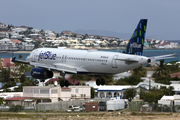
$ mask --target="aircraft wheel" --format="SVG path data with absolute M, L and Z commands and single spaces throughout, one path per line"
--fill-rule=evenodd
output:
M 65 86 L 65 84 L 63 80 L 61 81 L 60 82 L 60 86 L 63 87 Z
M 69 81 L 66 80 L 65 82 L 65 86 L 68 87 L 69 85 Z
M 105 85 L 105 80 L 103 79 L 101 79 L 101 85 Z
M 40 82 L 45 82 L 45 80 L 43 79 L 41 79 Z
M 101 84 L 101 80 L 99 79 L 96 80 L 96 85 L 99 86 Z

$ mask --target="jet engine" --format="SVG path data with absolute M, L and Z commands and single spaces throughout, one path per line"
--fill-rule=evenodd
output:
M 42 68 L 33 68 L 31 71 L 31 75 L 33 78 L 40 79 L 46 79 L 54 77 L 53 76 L 53 72 Z

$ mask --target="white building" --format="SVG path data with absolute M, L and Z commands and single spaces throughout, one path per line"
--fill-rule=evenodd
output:
M 6 39 L 1 39 L 0 42 L 0 50 L 4 51 L 11 50 L 18 50 L 18 49 L 15 43 L 9 39 L 5 38 Z
M 152 87 L 161 88 L 159 87 L 164 86 L 168 88 L 170 86 L 168 85 L 158 83 L 152 82 L 152 80 L 150 80 L 151 81 L 150 84 L 149 85 L 149 79 L 148 82 L 146 79 L 144 82 L 140 82 L 139 84 L 134 86 L 126 85 L 113 85 L 97 86 L 95 85 L 95 81 L 92 81 L 86 82 L 86 85 L 88 85 L 92 87 L 94 87 L 96 94 L 96 98 L 110 98 L 116 96 L 118 98 L 122 98 L 125 90 L 129 88 L 135 88 L 139 94 L 140 90 L 139 88 L 142 87 L 146 89 L 147 90 L 149 90 L 149 87 L 154 88 Z M 135 96 L 135 97 L 139 97 L 137 96 L 139 95 Z
M 9 38 L 9 35 L 7 31 L 0 31 L 0 38 Z
M 11 30 L 15 33 L 24 32 L 28 30 L 28 28 L 24 28 L 18 27 L 19 28 L 14 28 Z
M 1 39 L 0 42 L 0 50 L 4 51 L 8 51 L 11 50 L 9 51 L 14 50 L 33 50 L 34 46 L 35 45 L 31 43 L 21 42 L 21 41 L 17 43 L 18 42 L 14 42 L 14 40 L 8 39 L 4 38 L 6 39 Z
M 7 28 L 8 26 L 9 25 L 3 24 L 5 23 L 0 23 L 0 28 Z
M 116 95 L 116 97 L 121 99 L 123 96 L 125 90 L 129 88 L 136 88 L 136 86 L 131 86 L 127 85 L 129 86 L 121 85 L 108 85 L 104 86 L 96 86 L 94 87 L 96 94 L 96 98 L 114 98 Z
M 35 29 L 31 29 L 31 32 L 35 33 L 33 34 L 37 34 L 41 31 L 38 29 L 33 28 Z
M 91 98 L 91 88 L 88 86 L 70 86 L 67 88 L 61 88 L 60 86 L 54 87 L 54 85 L 50 86 L 27 86 L 23 87 L 23 97 L 33 97 L 31 98 L 35 99 L 40 102 L 53 102 L 64 101 L 68 101 L 76 99 L 87 99 Z
M 55 38 L 57 36 L 52 32 L 54 31 L 46 30 L 45 32 L 45 36 L 51 38 Z

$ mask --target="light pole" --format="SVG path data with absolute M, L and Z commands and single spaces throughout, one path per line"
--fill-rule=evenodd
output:
M 151 84 L 151 80 L 150 79 L 152 76 L 152 74 L 148 72 L 147 71 L 147 76 L 149 79 L 149 91 L 150 93 Z

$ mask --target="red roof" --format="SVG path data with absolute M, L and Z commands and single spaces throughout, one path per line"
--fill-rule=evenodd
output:
M 7 100 L 11 101 L 12 100 L 16 101 L 28 99 L 31 97 L 14 97 L 10 98 L 4 99 Z
M 178 73 L 174 73 L 169 76 L 174 77 L 176 77 L 176 75 L 179 79 L 180 77 L 180 72 L 176 72 Z
M 10 40 L 13 42 L 20 42 L 22 41 L 15 39 Z

